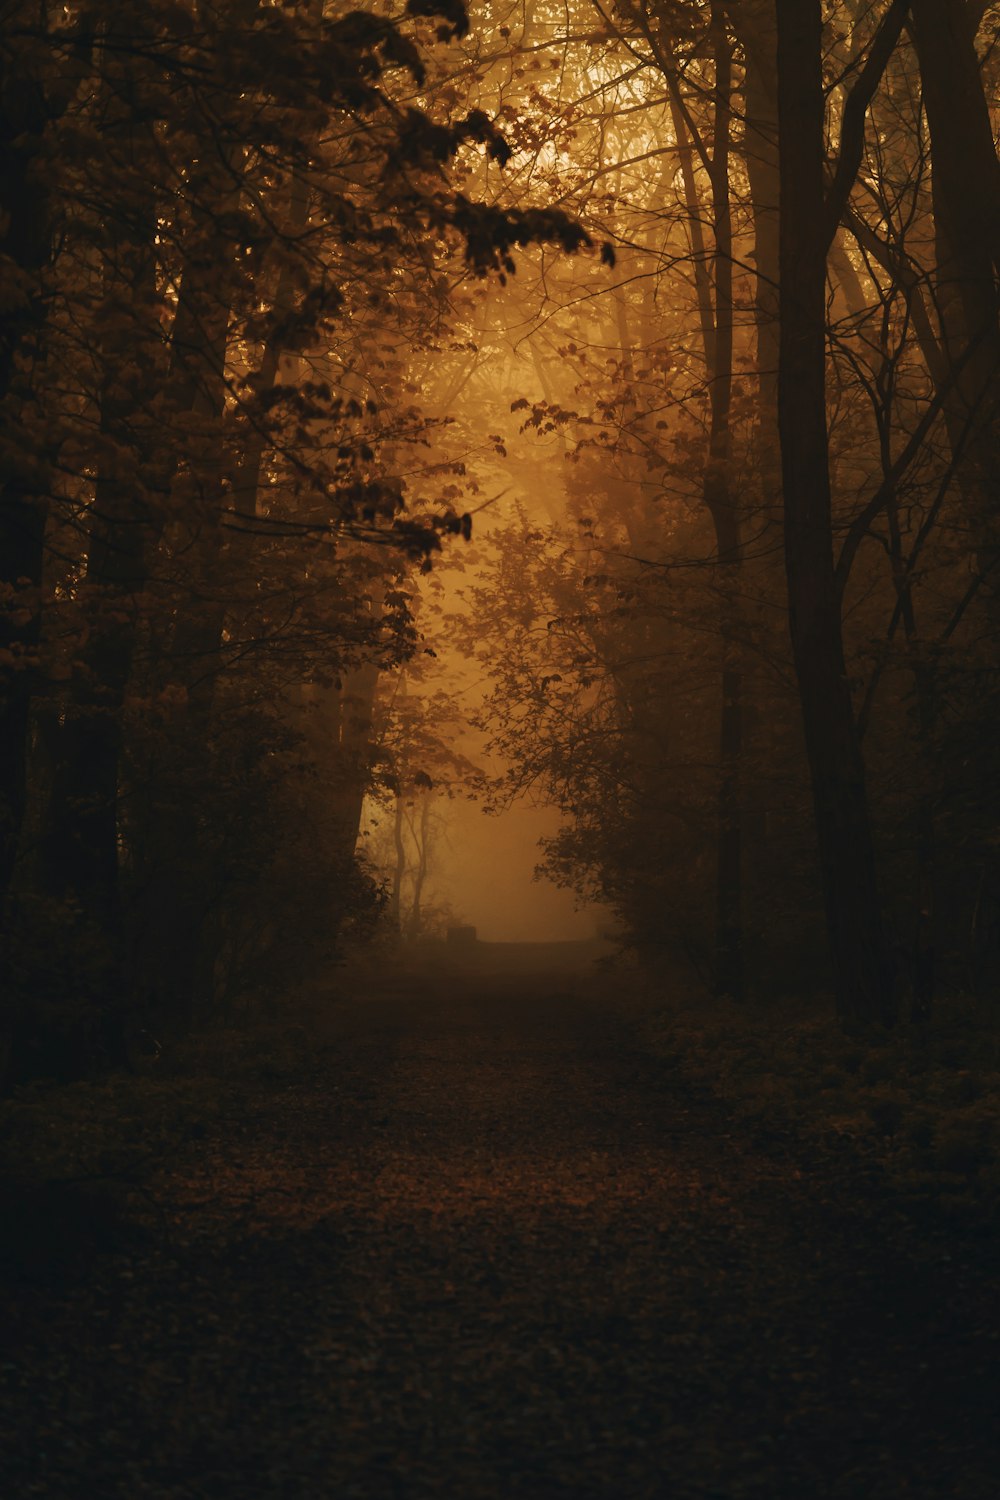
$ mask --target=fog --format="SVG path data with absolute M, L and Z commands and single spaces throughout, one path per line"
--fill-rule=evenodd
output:
M 469 639 L 485 622 L 477 620 L 469 599 L 479 589 L 486 590 L 498 563 L 497 540 L 516 523 L 519 508 L 542 510 L 565 545 L 574 531 L 563 496 L 560 450 L 554 444 L 533 443 L 529 462 L 505 462 L 495 484 L 506 481 L 501 492 L 476 515 L 472 540 L 448 546 L 418 588 L 416 613 L 423 641 L 417 668 L 409 662 L 398 677 L 387 677 L 381 688 L 382 700 L 391 702 L 401 689 L 414 713 L 434 731 L 440 727 L 443 700 L 451 711 L 441 732 L 445 752 L 462 758 L 462 771 L 456 775 L 446 769 L 446 782 L 434 799 L 432 845 L 422 899 L 424 936 L 442 937 L 448 925 L 472 925 L 481 940 L 491 942 L 565 942 L 587 940 L 615 925 L 612 911 L 547 878 L 540 868 L 542 845 L 568 826 L 563 813 L 530 787 L 522 796 L 498 795 L 495 790 L 517 769 L 491 746 L 487 700 L 498 685 L 488 646 L 479 657 L 470 655 Z M 507 388 L 498 391 L 493 375 L 471 383 L 459 408 L 463 429 L 481 427 L 487 415 L 495 426 L 510 426 L 510 396 L 532 380 L 530 366 L 524 359 L 514 362 Z M 387 881 L 394 881 L 394 856 L 387 839 L 388 810 L 370 804 L 362 839 Z M 462 622 L 462 639 L 456 640 L 455 621 Z
M 547 809 L 517 805 L 497 816 L 487 816 L 476 804 L 462 803 L 456 805 L 434 886 L 452 908 L 458 920 L 475 926 L 480 939 L 493 942 L 543 942 L 581 940 L 593 937 L 610 917 L 599 905 L 579 905 L 572 892 L 557 887 L 549 880 L 533 878 L 539 855 L 538 840 L 559 827 L 558 815 Z

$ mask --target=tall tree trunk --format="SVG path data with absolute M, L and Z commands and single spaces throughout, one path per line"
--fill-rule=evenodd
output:
M 861 752 L 845 664 L 839 596 L 834 573 L 826 398 L 826 257 L 831 236 L 827 228 L 828 206 L 824 199 L 825 118 L 822 64 L 822 8 L 820 0 L 778 0 L 778 86 L 781 186 L 779 425 L 782 459 L 786 572 L 792 645 L 812 781 L 818 844 L 839 1016 L 845 1024 L 893 1021 L 895 1013 L 893 978 L 880 909 L 874 846 Z
M 406 872 L 407 865 L 404 832 L 404 806 L 402 788 L 397 786 L 395 797 L 393 833 L 395 864 L 392 889 L 389 898 L 388 915 L 394 935 L 400 936 L 402 923 L 402 887 Z
M 730 171 L 732 52 L 722 5 L 713 2 L 711 16 L 715 70 L 714 139 L 711 165 L 712 217 L 714 236 L 714 363 L 709 369 L 711 414 L 708 458 L 703 483 L 703 498 L 715 528 L 724 617 L 722 624 L 723 655 L 719 734 L 719 790 L 716 879 L 715 988 L 718 993 L 742 1000 L 745 987 L 743 932 L 743 859 L 741 779 L 743 748 L 743 678 L 740 659 L 739 583 L 742 543 L 739 502 L 733 491 L 731 417 L 733 380 L 733 241 Z
M 1000 173 L 989 108 L 975 46 L 976 20 L 965 0 L 911 0 L 911 29 L 920 65 L 923 95 L 931 141 L 933 198 L 937 247 L 936 293 L 941 317 L 944 348 L 949 364 L 958 374 L 945 406 L 954 457 L 965 456 L 959 477 L 978 537 L 980 564 L 991 573 L 1000 557 L 1000 533 L 993 494 L 1000 451 L 998 436 L 1000 397 Z
M 950 282 L 962 306 L 967 337 L 985 329 L 995 339 L 998 311 L 997 275 L 1000 271 L 1000 170 L 980 64 L 976 53 L 974 17 L 966 0 L 911 0 L 911 30 L 920 64 L 924 103 L 931 139 L 935 213 L 945 231 L 948 253 L 939 268 L 939 277 Z M 980 367 L 997 354 L 995 344 L 976 358 Z M 966 373 L 973 379 L 975 366 Z
M 87 520 L 86 572 L 81 594 L 88 604 L 88 632 L 80 647 L 62 730 L 55 738 L 57 751 L 40 850 L 43 888 L 61 897 L 70 896 L 105 937 L 114 970 L 119 956 L 118 803 L 123 708 L 135 647 L 139 592 L 143 586 L 151 503 L 147 487 L 151 473 L 153 427 L 148 410 L 156 381 L 160 340 L 156 266 L 156 190 L 152 183 L 138 196 L 132 184 L 143 179 L 147 128 L 142 122 L 142 69 L 123 77 L 120 56 L 122 37 L 111 24 L 105 36 L 103 137 L 113 194 L 108 214 L 114 228 L 104 253 L 104 296 L 125 319 L 132 360 L 122 366 L 120 328 L 111 347 L 101 351 L 101 382 L 97 397 L 103 450 L 111 456 L 102 459 Z
M 0 914 L 13 875 L 26 804 L 27 750 L 30 706 L 41 626 L 41 590 L 47 508 L 46 469 L 52 454 L 29 455 L 21 420 L 28 382 L 16 379 L 19 360 L 37 366 L 46 316 L 43 274 L 52 254 L 51 208 L 45 179 L 34 163 L 54 111 L 40 80 L 9 75 L 0 83 L 0 261 L 15 280 L 0 319 L 0 440 L 5 478 L 0 494 Z
M 920 789 L 915 815 L 915 865 L 916 911 L 912 934 L 910 1004 L 911 1019 L 923 1020 L 930 1014 L 935 984 L 934 934 L 936 911 L 936 834 L 933 791 L 928 775 Z M 893 581 L 912 673 L 919 741 L 928 769 L 936 718 L 935 668 L 933 658 L 924 653 L 919 637 L 911 574 L 904 557 L 898 499 L 893 486 L 886 507 Z M 890 466 L 888 429 L 883 430 L 883 472 L 888 474 Z
M 754 230 L 754 250 L 756 281 L 755 312 L 761 431 L 765 440 L 776 435 L 779 347 L 779 179 L 775 17 L 773 0 L 739 0 L 728 5 L 731 23 L 741 43 L 744 61 L 745 129 L 743 151 L 749 184 Z
M 337 764 L 338 784 L 332 791 L 339 855 L 346 871 L 354 857 L 365 799 L 370 785 L 370 768 L 375 697 L 380 673 L 378 664 L 366 663 L 359 666 L 346 677 L 340 692 L 337 744 Z
M 671 110 L 686 202 L 710 408 L 708 452 L 702 479 L 702 500 L 712 520 L 716 539 L 716 559 L 721 587 L 723 660 L 720 688 L 713 985 L 717 993 L 741 1000 L 745 991 L 743 889 L 742 771 L 744 718 L 738 599 L 739 573 L 743 558 L 740 504 L 733 491 L 731 420 L 734 346 L 733 239 L 730 175 L 732 112 L 732 48 L 726 25 L 726 6 L 713 0 L 711 22 L 715 73 L 712 153 L 702 152 L 702 161 L 710 179 L 713 244 L 710 253 L 706 245 L 696 177 L 693 146 L 671 53 L 664 51 Z
M 430 815 L 433 792 L 428 788 L 421 793 L 419 818 L 413 820 L 411 826 L 417 858 L 413 874 L 413 889 L 411 907 L 406 926 L 408 939 L 413 942 L 419 937 L 423 928 L 422 897 L 429 868 L 430 850 Z
M 223 501 L 242 517 L 252 517 L 258 510 L 260 477 L 267 445 L 263 428 L 253 431 L 237 456 L 226 463 L 222 425 L 225 393 L 226 326 L 229 300 L 218 285 L 207 289 L 217 313 L 213 344 L 198 347 L 200 380 L 199 409 L 206 421 L 206 444 L 215 461 L 204 466 L 196 537 L 192 553 L 191 597 L 178 606 L 166 666 L 173 680 L 185 687 L 184 738 L 193 746 L 206 743 L 211 736 L 228 608 L 222 575 L 229 555 L 224 528 Z M 182 1019 L 190 1020 L 195 1010 L 210 1004 L 214 959 L 204 938 L 205 895 L 189 882 L 168 901 L 172 915 L 168 965 L 170 996 Z M 184 804 L 162 821 L 154 844 L 163 879 L 169 884 L 174 871 L 196 862 L 200 835 L 200 818 L 194 805 Z M 278 383 L 284 347 L 274 334 L 266 344 L 253 382 L 256 395 L 266 397 Z M 285 234 L 294 239 L 301 235 L 308 221 L 309 192 L 303 174 L 296 173 L 292 180 Z M 292 270 L 285 264 L 280 271 L 272 303 L 272 317 L 278 327 L 293 307 L 295 290 Z M 220 236 L 212 263 L 232 267 L 233 246 Z M 223 493 L 224 466 L 230 485 L 228 497 Z M 240 193 L 236 188 L 227 207 L 236 207 Z M 204 328 L 204 314 L 195 327 Z
M 945 365 L 957 374 L 945 401 L 945 414 L 959 488 L 972 536 L 986 604 L 995 627 L 1000 609 L 1000 523 L 996 503 L 996 479 L 1000 458 L 1000 166 L 975 38 L 980 9 L 961 0 L 912 0 L 910 30 L 917 52 L 931 144 L 933 201 L 937 252 L 935 290 L 940 316 Z M 929 788 L 920 807 L 917 834 L 920 886 L 914 960 L 913 1009 L 919 1016 L 929 1009 L 933 984 L 933 940 L 935 861 L 934 823 Z M 928 738 L 935 714 L 932 667 L 916 652 L 916 687 L 922 727 Z M 911 619 L 904 615 L 908 645 L 911 639 Z

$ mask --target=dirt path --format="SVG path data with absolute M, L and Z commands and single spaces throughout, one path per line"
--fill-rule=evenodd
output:
M 908 1257 L 899 1225 L 847 1185 L 734 1140 L 716 1106 L 687 1096 L 643 1057 L 627 1024 L 545 982 L 514 976 L 411 987 L 358 1007 L 291 1086 L 285 1081 L 198 1141 L 155 1186 L 169 1233 L 104 1255 L 63 1294 L 24 1292 L 12 1312 L 20 1345 L 0 1367 L 6 1429 L 0 1471 L 4 1495 L 142 1500 L 424 1500 L 550 1500 L 648 1500 L 994 1499 L 998 1489 L 996 1329 L 983 1325 L 984 1292 L 966 1265 Z

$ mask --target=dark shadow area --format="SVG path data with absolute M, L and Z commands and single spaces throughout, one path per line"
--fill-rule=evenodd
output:
M 120 1202 L 84 1258 L 21 1276 L 6 1317 L 11 1343 L 3 1371 L 3 1472 L 9 1492 L 55 1498 L 105 1494 L 210 1500 L 326 1493 L 372 1497 L 654 1497 L 665 1489 L 693 1500 L 885 1494 L 989 1500 L 996 1477 L 995 1287 L 985 1265 L 961 1251 L 928 1258 L 882 1190 L 852 1162 L 749 1143 L 720 1106 L 656 1063 L 602 981 L 572 995 L 550 978 L 463 974 L 441 983 L 427 975 L 345 1001 L 329 1026 L 306 1021 L 296 1052 L 272 1053 L 273 1074 L 234 1064 L 218 1079 L 219 1112 L 200 1121 L 164 1119 L 166 1153 L 143 1181 L 146 1197 Z

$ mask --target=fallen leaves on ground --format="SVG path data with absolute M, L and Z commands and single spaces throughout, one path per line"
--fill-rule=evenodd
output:
M 553 995 L 544 981 L 427 977 L 421 984 L 373 990 L 313 1029 L 269 1075 L 231 1069 L 208 1108 L 186 1083 L 159 1084 L 155 1131 L 138 1105 L 130 1112 L 159 1143 L 88 1251 L 10 1264 L 9 1348 L 1 1367 L 3 1492 L 21 1497 L 126 1497 L 130 1500 L 508 1499 L 795 1500 L 909 1496 L 993 1500 L 997 1467 L 995 1293 L 961 1251 L 946 1263 L 922 1256 L 889 1199 L 882 1209 L 847 1159 L 806 1164 L 756 1147 L 715 1103 L 693 1092 L 644 1053 L 633 1028 L 593 990 Z M 101 1105 L 92 1138 L 115 1157 L 111 1118 Z

